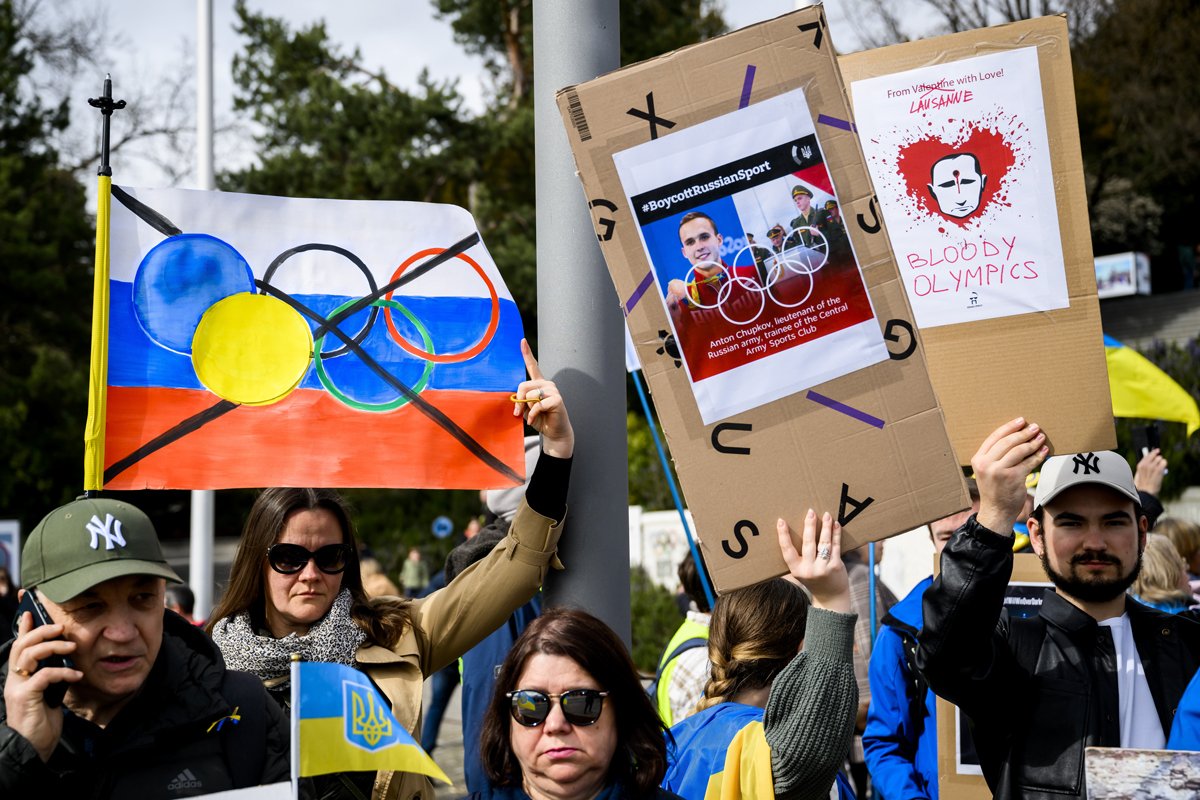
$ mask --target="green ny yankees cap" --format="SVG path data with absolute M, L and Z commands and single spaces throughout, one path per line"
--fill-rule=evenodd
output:
M 130 504 L 107 498 L 80 498 L 51 512 L 33 530 L 22 550 L 22 583 L 27 587 L 35 587 L 54 602 L 62 603 L 107 580 L 128 575 L 147 575 L 161 577 L 176 583 L 183 582 L 165 561 L 153 524 L 145 513 Z

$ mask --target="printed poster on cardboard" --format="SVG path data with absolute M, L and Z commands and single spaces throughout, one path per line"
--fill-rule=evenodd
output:
M 654 278 L 655 295 L 665 308 L 704 423 L 709 424 L 888 359 L 888 354 L 847 233 L 838 200 L 802 89 L 798 89 L 615 154 L 614 164 L 634 214 Z
M 1069 307 L 1069 303 L 1036 47 L 1026 47 L 853 82 L 852 86 L 856 122 L 867 162 L 886 220 L 890 239 L 918 325 L 925 328 Z

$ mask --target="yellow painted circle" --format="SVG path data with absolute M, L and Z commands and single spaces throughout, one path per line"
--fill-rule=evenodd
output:
M 281 300 L 267 295 L 240 293 L 225 298 L 212 305 L 201 318 L 192 341 L 192 359 L 196 374 L 205 387 L 223 399 L 245 405 L 267 405 L 281 400 L 299 385 L 310 364 L 313 342 L 311 330 L 301 315 Z

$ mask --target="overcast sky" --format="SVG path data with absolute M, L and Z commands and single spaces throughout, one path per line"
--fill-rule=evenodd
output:
M 472 108 L 481 109 L 488 89 L 480 59 L 468 55 L 454 42 L 449 24 L 436 18 L 430 0 L 343 0 L 337 4 L 324 0 L 248 0 L 252 9 L 285 19 L 294 30 L 324 19 L 330 37 L 348 51 L 358 47 L 369 67 L 385 69 L 391 81 L 405 88 L 415 87 L 420 69 L 427 68 L 435 79 L 457 78 L 459 90 Z M 182 74 L 186 64 L 195 63 L 196 0 L 107 0 L 108 30 L 119 44 L 102 68 L 112 73 L 116 97 L 127 96 L 137 85 L 153 87 L 160 76 Z M 243 166 L 254 156 L 247 128 L 228 129 L 233 118 L 231 63 L 242 42 L 234 31 L 233 0 L 214 0 L 214 105 L 219 132 L 216 141 L 217 170 Z M 728 0 L 723 4 L 726 21 L 735 29 L 788 12 L 797 6 L 796 0 Z M 170 182 L 165 174 L 131 148 L 113 159 L 116 181 L 134 185 L 161 186 Z M 102 74 L 93 81 L 81 81 L 72 104 L 73 119 L 95 128 L 94 118 L 89 124 L 86 97 L 97 95 Z M 842 48 L 853 40 L 840 9 L 846 0 L 833 0 L 825 3 L 833 37 Z M 194 172 L 186 172 L 178 186 L 195 186 Z M 194 125 L 194 100 L 189 97 L 185 107 Z M 193 153 L 182 157 L 194 162 Z

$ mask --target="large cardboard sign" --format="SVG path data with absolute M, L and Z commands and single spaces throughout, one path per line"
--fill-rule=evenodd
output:
M 936 701 L 939 786 L 940 796 L 968 800 L 990 800 L 992 795 L 987 786 L 971 736 L 967 718 L 956 706 L 939 697 Z M 1045 590 L 1052 587 L 1036 555 L 1026 553 L 1015 555 L 1012 576 L 1005 594 L 1004 604 L 1011 617 L 1023 619 L 1036 615 L 1040 609 Z M 938 567 L 935 558 L 935 574 Z
M 899 268 L 925 344 L 929 368 L 961 463 L 965 463 L 994 426 L 1019 414 L 1041 424 L 1057 453 L 1111 449 L 1115 442 L 1092 255 L 1065 18 L 1049 17 L 852 54 L 838 59 L 855 107 L 855 120 Z
M 802 10 L 560 91 L 558 101 L 601 245 L 661 419 L 711 574 L 721 592 L 785 573 L 774 531 L 780 516 L 799 528 L 808 507 L 834 512 L 844 525 L 846 548 L 919 526 L 968 506 L 968 498 L 928 376 L 921 347 L 870 185 L 820 6 Z M 863 335 L 849 346 L 834 342 L 830 313 Z M 687 315 L 700 313 L 720 336 L 691 335 Z M 790 352 L 815 360 L 794 376 Z M 682 218 L 695 209 L 712 220 L 691 225 Z M 874 363 L 875 344 L 882 338 L 888 358 Z M 703 384 L 713 378 L 731 378 L 711 394 Z M 859 273 L 868 298 L 852 292 Z M 759 134 L 743 137 L 738 123 Z

